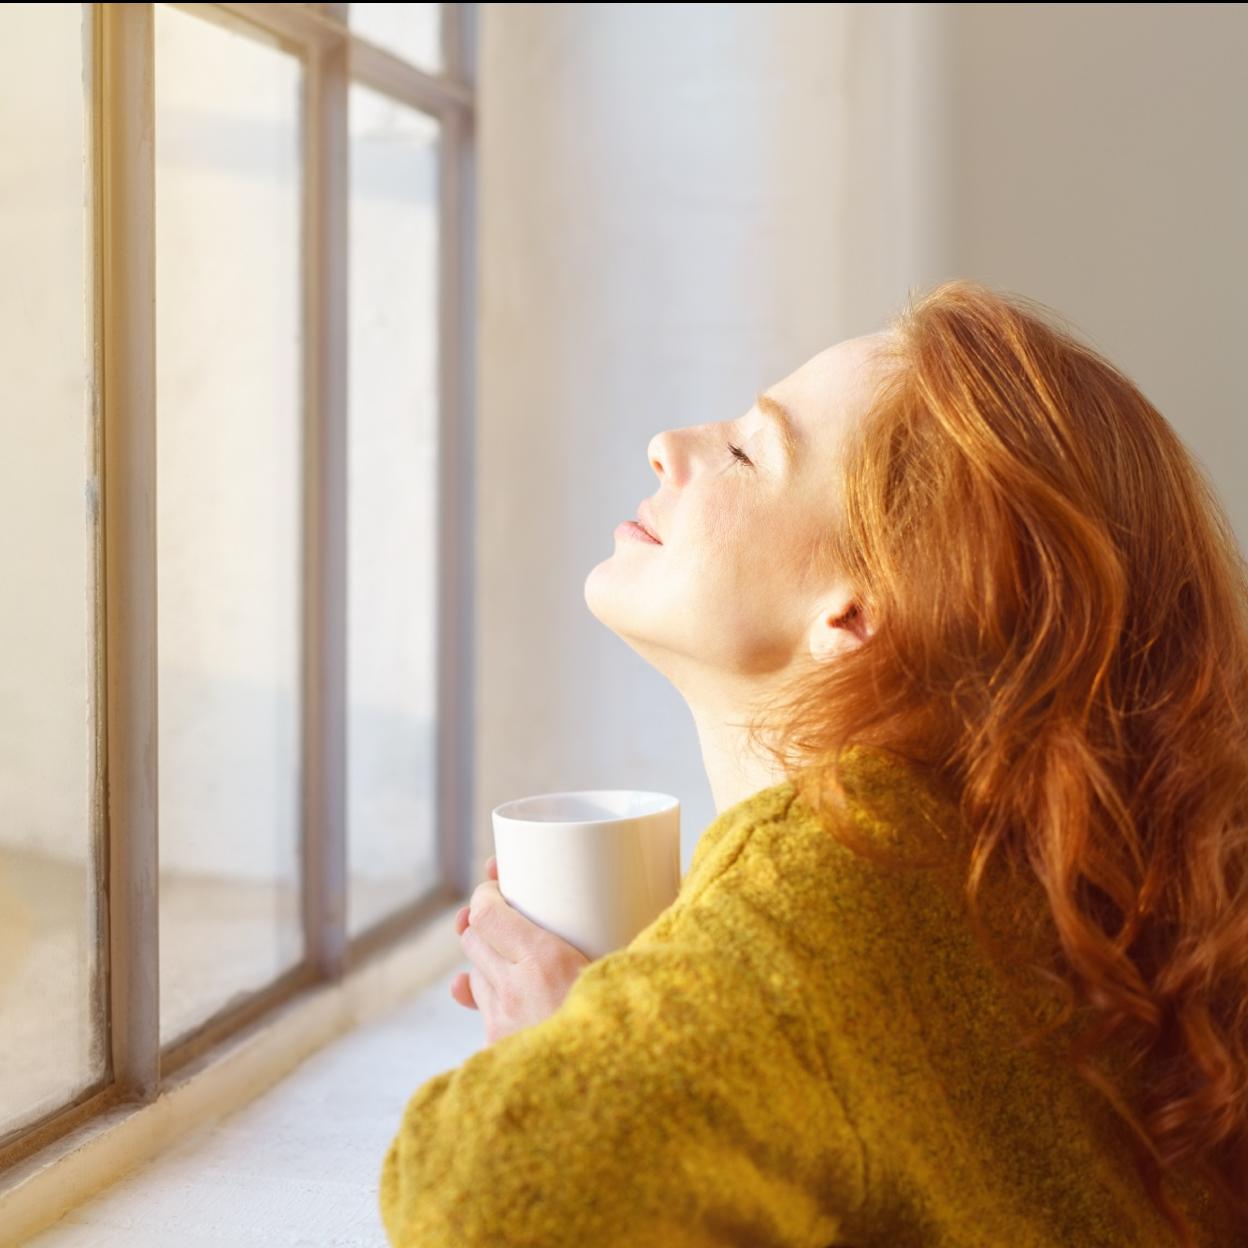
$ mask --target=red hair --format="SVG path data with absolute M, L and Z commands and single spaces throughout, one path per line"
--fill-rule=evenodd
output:
M 818 809 L 825 791 L 839 792 L 835 759 L 852 744 L 884 749 L 929 771 L 955 797 L 969 833 L 965 893 L 978 933 L 991 944 L 979 912 L 979 890 L 990 870 L 1040 881 L 1047 904 L 1028 965 L 1062 995 L 1063 1010 L 1046 1035 L 1083 1009 L 1089 1021 L 1066 1055 L 1121 1117 L 1145 1190 L 1185 1246 L 1194 1242 L 1189 1224 L 1162 1189 L 1167 1171 L 1189 1164 L 1207 1178 L 1248 1237 L 1248 746 L 1248 571 L 1215 490 L 1173 429 L 1130 379 L 1069 331 L 1045 305 L 968 281 L 950 281 L 909 302 L 893 321 L 874 401 L 846 443 L 835 481 L 839 519 L 818 541 L 814 565 L 856 585 L 873 627 L 863 644 L 832 662 L 805 668 L 751 725 L 751 735 Z M 1135 1104 L 1089 1054 L 1113 1042 L 1143 1077 Z

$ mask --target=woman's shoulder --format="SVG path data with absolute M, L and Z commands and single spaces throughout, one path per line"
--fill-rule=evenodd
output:
M 872 961 L 896 968 L 895 950 L 917 929 L 939 929 L 953 922 L 957 908 L 956 851 L 963 842 L 957 809 L 942 786 L 911 763 L 872 749 L 857 747 L 843 755 L 838 799 L 823 804 L 807 799 L 794 779 L 763 789 L 724 812 L 703 832 L 675 909 L 685 919 L 735 937 L 748 931 L 750 944 L 784 958 L 827 958 L 839 949 L 862 970 Z M 911 945 L 911 965 L 922 951 Z
M 681 892 L 690 895 L 754 871 L 777 882 L 817 884 L 831 894 L 843 889 L 896 893 L 896 885 L 916 869 L 930 875 L 933 868 L 945 877 L 960 870 L 968 841 L 965 826 L 947 785 L 918 764 L 874 747 L 855 745 L 842 753 L 834 784 L 825 783 L 819 793 L 791 778 L 755 793 L 719 815 L 707 828 L 697 846 Z
M 827 785 L 819 798 L 810 796 L 810 789 L 791 777 L 756 792 L 719 814 L 704 831 L 695 849 L 689 874 L 694 874 L 710 857 L 750 836 L 755 830 L 779 827 L 805 833 L 836 823 L 852 825 L 864 839 L 882 847 L 892 846 L 903 851 L 908 847 L 952 846 L 964 840 L 964 826 L 946 783 L 918 764 L 877 747 L 854 745 L 842 752 L 836 773 L 837 786 Z
M 791 781 L 794 799 L 788 815 L 791 820 L 849 833 L 849 841 L 881 855 L 879 859 L 900 867 L 943 866 L 961 850 L 967 849 L 967 830 L 949 783 L 930 767 L 880 747 L 856 744 L 842 752 L 833 779 L 816 795 L 809 796 Z

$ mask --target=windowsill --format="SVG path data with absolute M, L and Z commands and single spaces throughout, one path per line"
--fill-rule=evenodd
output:
M 180 1243 L 188 1248 L 286 1244 L 385 1245 L 376 1198 L 381 1162 L 407 1099 L 426 1078 L 458 1064 L 484 1042 L 480 1014 L 457 1005 L 448 993 L 452 975 L 467 966 L 453 922 L 458 902 L 437 913 L 424 928 L 376 956 L 337 983 L 310 990 L 175 1076 L 151 1104 L 116 1106 L 12 1169 L 0 1185 L 0 1219 L 4 1243 L 26 1243 L 40 1229 L 39 1248 Z

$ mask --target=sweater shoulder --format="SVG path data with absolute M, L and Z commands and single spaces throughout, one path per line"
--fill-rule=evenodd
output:
M 836 786 L 817 797 L 802 794 L 792 779 L 758 792 L 721 814 L 703 833 L 681 889 L 681 899 L 689 903 L 709 890 L 712 897 L 741 888 L 762 890 L 758 900 L 780 907 L 800 904 L 812 912 L 910 905 L 917 891 L 926 892 L 935 884 L 944 897 L 959 884 L 968 840 L 960 814 L 947 789 L 917 765 L 872 747 L 853 746 L 842 755 Z
M 956 875 L 947 864 L 959 837 L 956 809 L 915 767 L 860 747 L 849 753 L 841 769 L 842 795 L 837 803 L 819 811 L 800 797 L 796 783 L 788 781 L 757 792 L 720 815 L 704 833 L 675 903 L 634 939 L 636 943 L 669 942 L 713 948 L 734 959 L 742 972 L 771 984 L 775 990 L 826 1003 L 839 981 L 842 988 L 923 972 L 925 933 L 942 938 L 959 927 Z M 930 855 L 934 847 L 942 868 L 913 868 L 916 855 Z M 911 865 L 889 865 L 870 856 L 875 849 Z

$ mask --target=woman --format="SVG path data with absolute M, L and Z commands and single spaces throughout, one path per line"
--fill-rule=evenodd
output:
M 473 970 L 451 987 L 460 1003 L 483 1010 L 491 1045 L 411 1096 L 381 1173 L 381 1212 L 392 1244 L 1001 1246 L 1248 1244 L 1248 583 L 1232 532 L 1207 482 L 1179 439 L 1135 386 L 1032 302 L 957 280 L 911 302 L 886 331 L 834 345 L 773 387 L 741 419 L 662 433 L 649 446 L 660 487 L 639 516 L 658 542 L 623 537 L 584 585 L 590 611 L 671 679 L 692 708 L 717 809 L 674 904 L 627 947 L 592 963 L 509 908 L 489 879 L 458 923 Z

